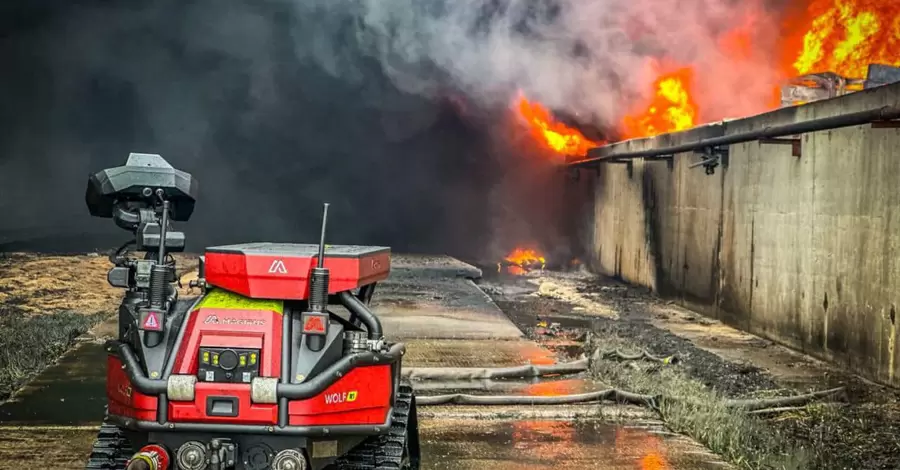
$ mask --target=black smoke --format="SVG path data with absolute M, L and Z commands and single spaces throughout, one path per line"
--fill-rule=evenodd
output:
M 515 149 L 505 146 L 494 130 L 508 110 L 486 108 L 452 87 L 413 91 L 398 88 L 385 72 L 384 63 L 361 51 L 351 10 L 298 12 L 290 2 L 195 0 L 70 1 L 32 0 L 2 3 L 0 19 L 0 248 L 77 251 L 108 247 L 128 236 L 108 220 L 91 218 L 82 200 L 88 173 L 123 164 L 129 152 L 157 153 L 200 180 L 200 196 L 193 219 L 180 227 L 187 232 L 190 247 L 246 241 L 315 241 L 322 201 L 331 202 L 330 241 L 336 243 L 386 244 L 398 251 L 442 252 L 470 258 L 497 255 L 498 213 L 516 212 L 520 224 L 528 228 L 544 222 L 527 223 L 537 210 L 518 212 L 513 206 L 527 202 L 496 192 L 509 166 L 535 165 L 536 159 L 515 158 Z M 551 194 L 533 194 L 544 202 Z

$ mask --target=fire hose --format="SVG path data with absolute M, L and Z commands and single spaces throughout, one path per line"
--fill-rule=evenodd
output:
M 658 357 L 643 350 L 636 354 L 628 354 L 618 350 L 602 351 L 598 350 L 589 358 L 584 358 L 570 362 L 547 365 L 527 365 L 499 368 L 416 368 L 404 369 L 402 373 L 403 377 L 414 381 L 419 380 L 464 380 L 507 379 L 525 379 L 559 375 L 577 374 L 588 371 L 592 362 L 602 358 L 611 358 L 626 361 L 643 360 L 665 364 L 674 364 L 679 361 L 677 356 Z
M 570 362 L 547 365 L 528 365 L 498 368 L 412 368 L 402 371 L 403 375 L 414 383 L 427 384 L 431 382 L 439 382 L 433 386 L 421 387 L 428 390 L 459 389 L 461 383 L 476 381 L 489 381 L 493 379 L 535 379 L 577 374 L 589 371 L 592 362 L 602 358 L 614 358 L 627 361 L 643 360 L 673 365 L 679 361 L 676 356 L 658 357 L 643 351 L 637 354 L 626 354 L 618 350 L 602 351 L 597 350 L 591 357 Z M 451 405 L 472 405 L 493 406 L 586 404 L 606 401 L 645 406 L 657 411 L 665 397 L 658 395 L 647 395 L 610 388 L 586 393 L 548 396 L 520 395 L 477 395 L 461 393 L 421 396 L 416 399 L 417 405 L 428 406 Z M 760 414 L 783 407 L 802 406 L 817 400 L 834 396 L 845 391 L 844 386 L 806 394 L 775 398 L 753 399 L 729 399 L 724 401 L 725 407 L 743 410 L 749 413 Z

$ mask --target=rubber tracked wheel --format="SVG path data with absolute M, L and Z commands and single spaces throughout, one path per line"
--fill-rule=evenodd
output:
M 130 443 L 121 429 L 110 423 L 105 419 L 99 431 L 92 448 L 91 453 L 85 468 L 87 470 L 124 470 L 133 453 Z
M 412 387 L 406 383 L 401 383 L 392 416 L 392 426 L 388 433 L 378 436 L 374 436 L 368 439 L 329 466 L 329 470 L 419 470 L 421 461 L 418 430 L 418 424 L 414 393 Z

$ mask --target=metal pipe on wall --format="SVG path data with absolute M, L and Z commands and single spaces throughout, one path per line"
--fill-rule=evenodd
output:
M 783 137 L 792 135 L 836 129 L 872 123 L 878 121 L 886 121 L 900 119 L 900 106 L 885 106 L 877 109 L 864 111 L 776 126 L 769 126 L 755 131 L 698 140 L 694 142 L 667 147 L 617 153 L 613 152 L 603 155 L 603 151 L 610 149 L 609 145 L 588 150 L 588 159 L 567 163 L 571 167 L 584 167 L 606 162 L 669 155 L 702 149 L 755 141 L 762 139 Z

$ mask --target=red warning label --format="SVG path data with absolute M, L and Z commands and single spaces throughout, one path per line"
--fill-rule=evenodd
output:
M 149 312 L 146 317 L 143 323 L 143 329 L 146 330 L 159 331 L 162 329 L 158 314 L 157 312 Z
M 327 316 L 311 315 L 306 315 L 303 319 L 303 333 L 312 334 L 325 334 L 327 330 L 326 324 L 327 320 Z

